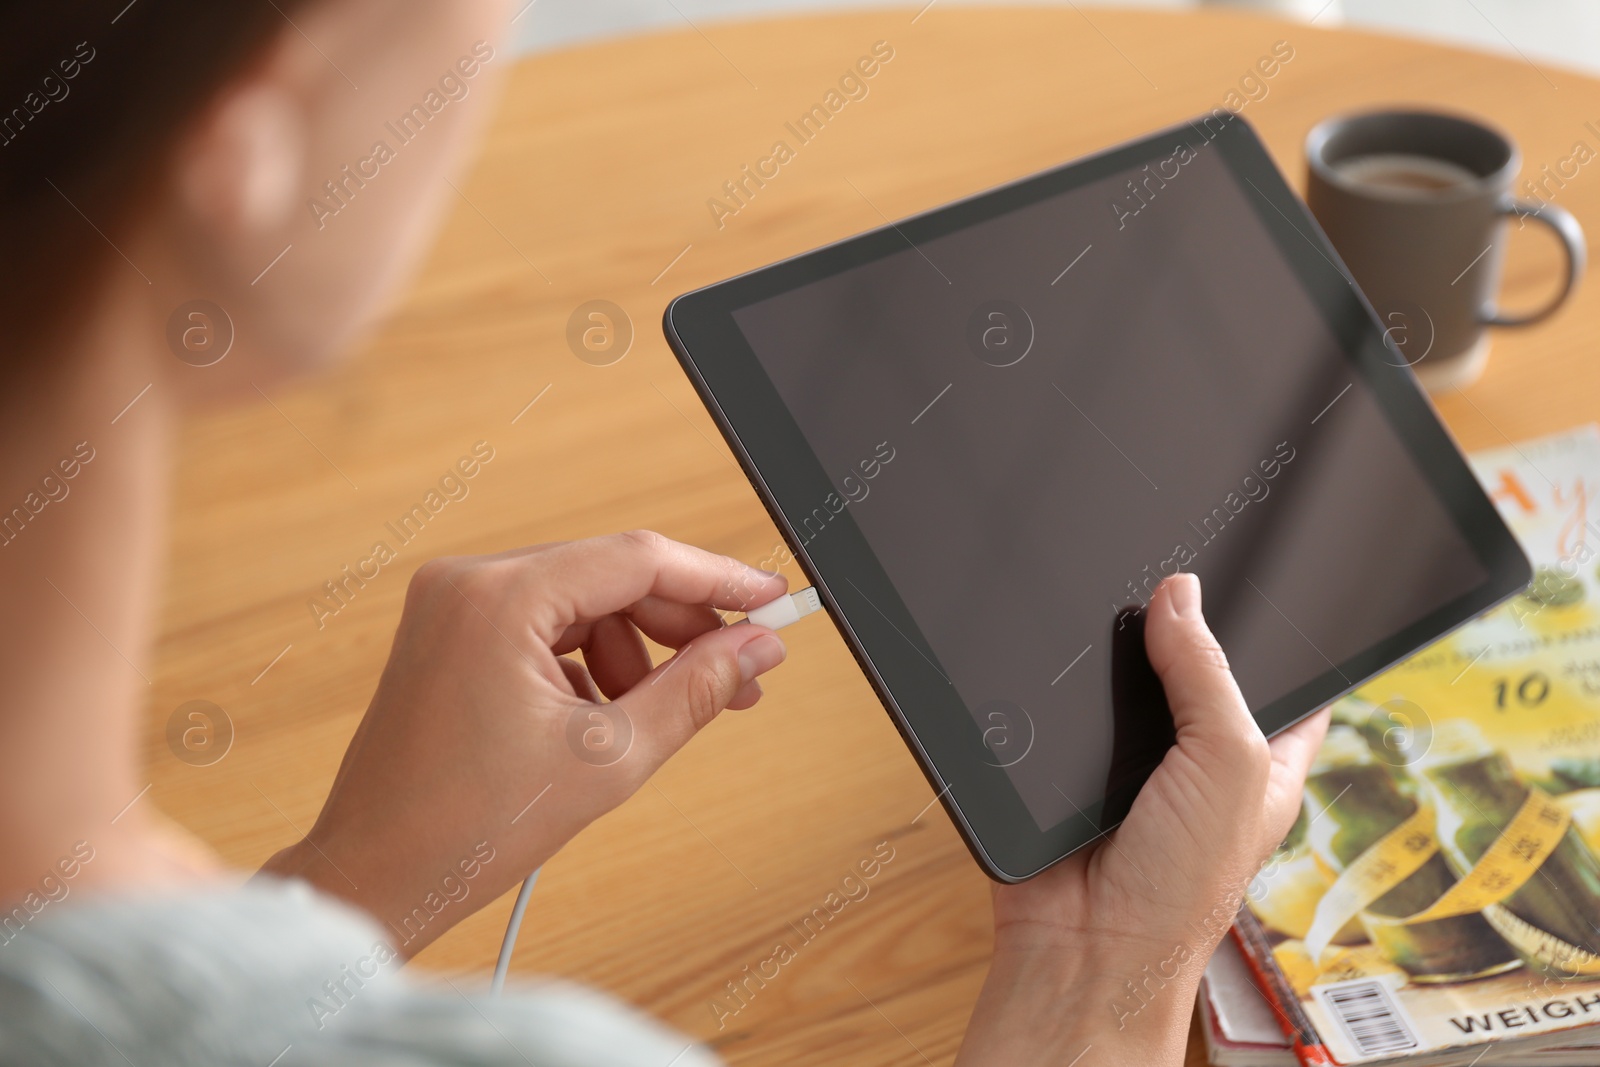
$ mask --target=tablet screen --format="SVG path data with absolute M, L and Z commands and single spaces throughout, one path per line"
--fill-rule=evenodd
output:
M 1485 583 L 1489 573 L 1428 480 L 1261 217 L 1262 200 L 1211 145 L 1174 145 L 1171 154 L 936 236 L 733 310 L 733 319 L 834 487 L 814 508 L 781 501 L 790 526 L 814 554 L 850 515 L 921 633 L 908 635 L 933 684 L 953 687 L 1041 831 L 1090 810 L 1101 825 L 1120 817 L 1096 804 L 1143 781 L 1171 742 L 1170 718 L 1143 656 L 1135 614 L 1163 576 L 1184 569 L 1202 577 L 1205 613 L 1254 712 Z

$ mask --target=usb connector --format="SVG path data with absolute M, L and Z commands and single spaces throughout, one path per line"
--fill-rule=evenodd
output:
M 743 622 L 749 622 L 776 630 L 793 623 L 806 616 L 821 610 L 820 598 L 814 587 L 808 587 L 800 591 L 783 597 L 748 612 Z

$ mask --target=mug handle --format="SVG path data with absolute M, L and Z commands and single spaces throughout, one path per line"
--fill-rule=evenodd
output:
M 1489 326 L 1524 326 L 1540 322 L 1554 313 L 1571 295 L 1582 276 L 1586 258 L 1586 246 L 1582 227 L 1571 213 L 1553 204 L 1536 202 L 1508 197 L 1497 205 L 1498 214 L 1526 219 L 1530 217 L 1549 226 L 1561 241 L 1566 255 L 1566 271 L 1562 288 L 1546 306 L 1533 312 L 1509 315 L 1490 310 L 1482 320 Z

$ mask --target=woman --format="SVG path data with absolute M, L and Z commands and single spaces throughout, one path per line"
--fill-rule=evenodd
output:
M 0 122 L 0 300 L 10 338 L 0 456 L 0 499 L 19 502 L 0 521 L 0 672 L 11 688 L 0 726 L 0 899 L 0 1064 L 378 1063 L 708 1064 L 709 1052 L 601 998 L 562 986 L 532 987 L 501 1000 L 427 986 L 392 967 L 544 862 L 578 831 L 623 800 L 722 709 L 751 707 L 785 652 L 778 636 L 757 626 L 723 627 L 715 610 L 760 605 L 784 591 L 783 578 L 646 532 L 427 563 L 413 576 L 390 660 L 315 827 L 243 889 L 229 887 L 212 856 L 138 805 L 138 663 L 147 662 L 174 421 L 185 406 L 252 391 L 331 362 L 371 321 L 422 252 L 499 71 L 495 43 L 514 12 L 502 1 L 279 0 L 233 6 L 195 0 L 56 4 L 5 3 Z M 1290 825 L 1325 720 L 1320 716 L 1268 744 L 1251 718 L 1202 616 L 1198 581 L 1183 575 L 1164 584 L 1148 610 L 1147 647 L 1177 718 L 1178 740 L 1115 835 L 1023 885 L 995 889 L 996 953 L 958 1061 L 965 1064 L 1180 1063 L 1197 978 L 1253 872 Z M 607 699 L 635 723 L 634 755 L 597 775 L 563 741 L 573 709 Z M 497 861 L 480 869 L 471 906 L 450 909 L 403 946 L 384 939 L 436 879 L 492 836 Z M 196 293 L 229 309 L 238 340 L 221 362 L 175 358 Z M 419 140 L 391 159 L 366 163 L 371 135 L 432 85 L 440 90 Z M 359 211 L 306 211 L 331 175 Z M 502 832 L 531 783 L 551 783 L 535 817 Z M 1156 995 L 1129 1002 L 1127 980 L 1177 965 Z M 640 634 L 678 651 L 652 666 Z

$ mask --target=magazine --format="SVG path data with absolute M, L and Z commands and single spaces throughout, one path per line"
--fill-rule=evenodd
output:
M 1208 1062 L 1216 1067 L 1300 1067 L 1300 1063 L 1281 1027 L 1272 1002 L 1257 984 L 1236 942 L 1229 938 L 1222 943 L 1207 966 L 1201 985 L 1199 1009 Z M 1474 1067 L 1593 1067 L 1600 1062 L 1600 1044 L 1590 1044 L 1588 1031 L 1579 1031 L 1584 1034 L 1583 1044 L 1528 1051 L 1515 1044 L 1503 1050 L 1490 1046 L 1473 1063 Z
M 1361 687 L 1333 706 L 1333 725 L 1307 781 L 1303 810 L 1294 830 L 1255 880 L 1234 934 L 1300 1061 L 1306 1064 L 1471 1064 L 1514 1047 L 1519 1054 L 1594 1038 L 1600 1017 L 1600 562 L 1600 428 L 1587 427 L 1474 455 L 1471 466 L 1535 565 L 1529 590 Z

